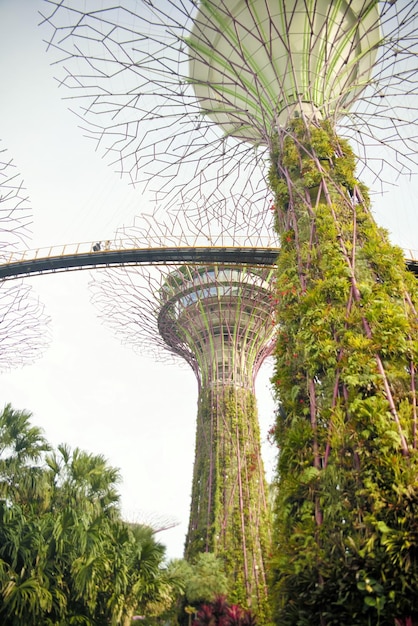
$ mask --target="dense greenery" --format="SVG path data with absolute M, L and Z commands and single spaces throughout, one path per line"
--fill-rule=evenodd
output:
M 189 626 L 202 604 L 213 602 L 218 595 L 227 596 L 229 592 L 227 578 L 225 574 L 222 561 L 210 552 L 203 552 L 198 554 L 192 563 L 182 559 L 172 560 L 168 565 L 170 576 L 179 578 L 181 585 L 177 587 L 177 595 L 173 599 L 168 611 L 162 617 L 164 623 L 170 622 L 179 624 L 181 626 Z
M 233 604 L 229 604 L 224 596 L 217 596 L 212 602 L 204 603 L 199 609 L 193 622 L 193 626 L 256 626 L 257 622 L 251 611 L 243 609 L 239 605 Z
M 209 388 L 203 388 L 200 393 L 197 423 L 196 452 L 192 492 L 192 506 L 186 546 L 186 558 L 193 562 L 200 552 L 210 551 L 222 560 L 228 579 L 230 600 L 243 606 L 252 606 L 256 611 L 260 623 L 267 619 L 266 559 L 270 550 L 270 518 L 263 464 L 261 458 L 259 428 L 254 394 L 250 390 L 235 386 L 213 385 Z
M 152 614 L 148 611 L 142 622 L 146 626 L 157 626 L 161 624 L 176 624 L 180 626 L 190 626 L 194 623 L 202 608 L 204 613 L 207 605 L 213 606 L 218 600 L 222 599 L 221 606 L 230 607 L 226 600 L 229 595 L 228 579 L 225 573 L 222 560 L 210 552 L 200 552 L 191 563 L 183 559 L 175 559 L 170 561 L 167 566 L 167 571 L 170 582 L 170 588 L 166 598 L 165 607 L 160 602 L 159 611 Z M 249 611 L 234 604 L 235 615 L 247 616 L 252 615 Z M 252 622 L 256 619 L 252 616 Z
M 71 624 L 94 625 L 127 625 L 135 614 L 160 614 L 172 600 L 180 583 L 163 565 L 164 547 L 156 541 L 151 528 L 124 523 L 120 517 L 117 491 L 118 471 L 108 465 L 103 457 L 92 455 L 77 449 L 72 452 L 64 445 L 52 452 L 40 430 L 30 424 L 31 413 L 13 410 L 8 404 L 0 416 L 0 621 L 3 626 L 67 626 Z
M 218 596 L 223 596 L 229 594 L 228 581 L 222 560 L 215 556 L 215 554 L 210 552 L 202 552 L 197 555 L 192 564 L 187 563 L 188 569 L 184 576 L 185 584 L 185 598 L 188 603 L 196 606 L 203 602 L 212 601 Z
M 272 592 L 276 621 L 279 625 L 387 625 L 415 623 L 418 618 L 418 480 L 416 391 L 417 337 L 417 280 L 407 272 L 401 251 L 390 244 L 386 233 L 377 227 L 371 215 L 366 189 L 355 179 L 355 160 L 349 145 L 334 134 L 326 124 L 316 128 L 297 120 L 277 140 L 272 151 L 270 182 L 275 195 L 276 223 L 281 240 L 276 289 L 277 318 L 280 322 L 273 381 L 280 406 L 274 434 L 279 451 Z

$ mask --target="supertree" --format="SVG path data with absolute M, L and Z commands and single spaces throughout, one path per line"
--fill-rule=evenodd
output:
M 47 320 L 43 307 L 34 294 L 30 286 L 20 280 L 0 284 L 0 370 L 4 371 L 30 363 L 40 356 L 48 343 Z M 5 149 L 0 149 L 0 253 L 5 262 L 12 251 L 20 248 L 27 243 L 30 231 L 31 219 L 31 210 L 22 179 L 15 165 Z
M 266 612 L 266 560 L 271 548 L 270 512 L 262 458 L 254 385 L 258 369 L 273 350 L 274 325 L 272 316 L 273 268 L 254 265 L 244 266 L 234 263 L 233 259 L 226 264 L 128 267 L 110 270 L 91 283 L 92 300 L 99 309 L 102 318 L 127 345 L 167 360 L 168 355 L 186 361 L 195 373 L 198 383 L 198 404 L 195 455 L 189 525 L 185 545 L 185 557 L 192 562 L 200 552 L 211 551 L 223 560 L 231 584 L 231 596 L 234 600 L 257 609 L 260 619 Z M 273 244 L 271 236 L 267 239 L 266 219 L 247 218 L 249 207 L 237 205 L 230 199 L 170 213 L 141 216 L 133 227 L 121 229 L 118 234 L 126 247 L 157 246 L 208 245 L 208 239 L 214 245 L 225 246 L 227 256 L 231 248 Z
M 417 298 L 415 282 L 405 273 L 403 256 L 372 218 L 368 189 L 358 180 L 359 173 L 382 182 L 416 169 L 417 53 L 418 4 L 402 1 L 343 0 L 336 2 L 318 0 L 231 2 L 212 0 L 201 2 L 168 0 L 155 7 L 153 3 L 102 5 L 100 12 L 74 8 L 67 26 L 58 16 L 67 14 L 66 3 L 49 2 L 55 9 L 44 19 L 53 29 L 50 45 L 66 53 L 65 70 L 59 80 L 84 98 L 80 114 L 89 135 L 97 139 L 132 180 L 152 181 L 168 206 L 174 201 L 193 198 L 201 189 L 240 190 L 242 196 L 256 200 L 270 189 L 281 243 L 276 282 L 278 333 L 274 382 L 279 403 L 275 437 L 280 450 L 272 595 L 280 624 L 409 623 L 418 615 L 418 605 L 412 590 L 417 588 L 417 461 L 416 364 Z

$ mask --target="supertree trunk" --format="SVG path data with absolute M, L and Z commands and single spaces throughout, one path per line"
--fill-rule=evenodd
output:
M 269 503 L 260 446 L 260 438 L 255 394 L 250 390 L 242 387 L 211 384 L 201 389 L 199 396 L 191 512 L 185 552 L 186 559 L 192 560 L 202 551 L 213 552 L 222 559 L 231 585 L 231 600 L 246 606 L 256 609 L 259 623 L 264 623 L 267 616 L 267 585 L 266 562 L 271 547 Z
M 273 380 L 280 405 L 276 426 L 276 438 L 279 449 L 278 481 L 279 493 L 276 508 L 276 556 L 274 569 L 273 592 L 279 624 L 394 624 L 394 619 L 418 609 L 408 596 L 417 582 L 416 551 L 410 541 L 417 538 L 416 431 L 417 292 L 414 278 L 407 273 L 401 251 L 389 243 L 387 234 L 374 223 L 366 189 L 354 178 L 355 159 L 347 142 L 339 139 L 327 124 L 314 124 L 298 118 L 279 134 L 273 150 L 270 183 L 275 196 L 276 223 L 282 247 L 278 262 L 276 291 L 277 317 L 280 323 Z M 378 621 L 384 607 L 387 621 Z

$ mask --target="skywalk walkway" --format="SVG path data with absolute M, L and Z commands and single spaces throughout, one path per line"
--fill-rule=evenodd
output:
M 274 267 L 279 251 L 278 247 L 218 246 L 196 246 L 129 248 L 116 246 L 114 242 L 88 243 L 69 244 L 16 253 L 0 257 L 0 280 L 12 279 L 29 276 L 74 270 L 143 265 L 200 264 L 226 264 Z M 418 256 L 411 251 L 405 251 L 407 268 L 418 276 Z
M 84 243 L 82 244 L 69 244 L 20 253 L 13 253 L 7 257 L 0 258 L 0 280 L 72 270 L 90 269 L 123 266 L 148 265 L 165 265 L 189 263 L 194 264 L 215 264 L 215 263 L 274 267 L 279 248 L 249 247 L 195 246 L 132 248 L 116 247 L 102 243 Z

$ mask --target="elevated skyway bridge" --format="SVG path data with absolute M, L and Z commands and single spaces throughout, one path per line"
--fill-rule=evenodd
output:
M 110 267 L 144 265 L 169 265 L 182 263 L 199 264 L 213 264 L 217 263 L 258 266 L 274 266 L 279 251 L 278 247 L 250 247 L 243 242 L 242 247 L 237 246 L 231 247 L 214 245 L 129 247 L 129 243 L 122 241 L 115 242 L 91 242 L 59 245 L 21 252 L 14 252 L 9 255 L 0 256 L 0 280 L 13 279 L 21 277 L 75 270 L 103 268 Z
M 8 280 L 25 277 L 75 270 L 94 269 L 110 267 L 143 265 L 202 264 L 230 264 L 274 267 L 279 251 L 278 247 L 262 247 L 245 245 L 232 247 L 212 245 L 129 247 L 133 243 L 121 241 L 94 242 L 66 244 L 19 252 L 14 252 L 9 255 L 0 256 L 0 280 Z M 418 276 L 418 251 L 405 250 L 407 268 Z

